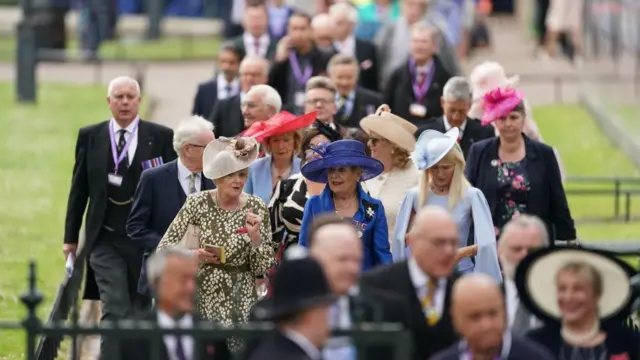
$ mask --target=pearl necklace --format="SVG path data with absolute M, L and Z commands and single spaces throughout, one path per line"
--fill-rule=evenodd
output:
M 569 330 L 565 327 L 562 327 L 561 331 L 561 335 L 563 339 L 569 343 L 576 345 L 583 344 L 595 338 L 599 334 L 600 330 L 600 325 L 598 321 L 595 321 L 593 326 L 588 332 L 581 334 L 577 334 Z

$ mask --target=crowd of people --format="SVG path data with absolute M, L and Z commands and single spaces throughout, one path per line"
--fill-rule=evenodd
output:
M 249 2 L 243 12 L 243 33 L 221 46 L 216 77 L 199 85 L 191 115 L 173 129 L 139 119 L 140 86 L 132 77 L 117 77 L 108 86 L 108 102 L 113 118 L 79 129 L 65 227 L 64 254 L 74 260 L 84 218 L 88 256 L 85 297 L 102 303 L 102 320 L 142 319 L 156 321 L 159 326 L 189 328 L 202 321 L 230 327 L 258 321 L 275 324 L 277 333 L 260 339 L 230 338 L 212 341 L 188 336 L 163 336 L 161 351 L 170 359 L 226 359 L 237 355 L 247 359 L 394 359 L 390 345 L 365 346 L 331 332 L 366 322 L 400 323 L 412 336 L 412 359 L 557 359 L 561 360 L 640 359 L 640 335 L 623 325 L 633 299 L 629 283 L 633 269 L 604 253 L 581 249 L 563 187 L 563 174 L 559 154 L 542 141 L 524 94 L 517 89 L 518 76 L 508 77 L 499 62 L 482 62 L 466 78 L 458 75 L 456 60 L 461 38 L 437 23 L 442 11 L 431 9 L 426 1 L 406 0 L 398 5 L 396 20 L 366 31 L 376 32 L 374 42 L 358 34 L 359 18 L 373 15 L 341 1 L 315 17 L 292 11 L 275 26 L 273 12 L 265 4 Z M 148 339 L 101 338 L 101 359 L 152 359 L 154 344 Z M 457 35 L 465 34 L 465 23 L 460 21 Z

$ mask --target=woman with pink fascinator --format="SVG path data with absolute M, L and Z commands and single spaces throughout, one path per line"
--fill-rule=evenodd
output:
M 546 224 L 550 239 L 572 241 L 576 240 L 576 231 L 567 202 L 556 157 L 552 148 L 541 142 L 528 137 L 523 131 L 525 120 L 525 107 L 522 93 L 514 89 L 497 87 L 484 96 L 484 112 L 482 116 L 482 125 L 493 124 L 499 132 L 497 137 L 481 141 L 472 145 L 467 160 L 466 175 L 471 184 L 483 192 L 487 200 L 492 214 L 494 225 L 498 231 L 512 218 L 524 214 L 536 215 Z

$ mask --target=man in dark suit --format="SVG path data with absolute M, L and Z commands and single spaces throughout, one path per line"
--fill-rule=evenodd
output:
M 109 83 L 107 99 L 113 118 L 96 124 L 81 128 L 78 135 L 72 181 L 69 196 L 65 225 L 64 250 L 65 256 L 75 258 L 81 225 L 86 211 L 86 249 L 88 257 L 87 283 L 85 287 L 85 298 L 102 301 L 103 320 L 116 320 L 130 317 L 135 309 L 146 306 L 148 302 L 137 294 L 137 283 L 141 267 L 142 253 L 128 237 L 125 228 L 132 204 L 134 192 L 143 170 L 176 159 L 176 154 L 172 147 L 173 133 L 171 129 L 139 119 L 140 89 L 138 84 L 133 78 L 119 77 Z M 113 348 L 103 340 L 101 348 L 101 355 L 110 358 L 106 351 Z
M 481 125 L 480 120 L 468 118 L 467 114 L 472 103 L 472 92 L 469 84 L 464 77 L 457 76 L 451 78 L 444 86 L 443 95 L 440 100 L 444 115 L 440 117 L 430 119 L 424 122 L 418 124 L 418 130 L 416 133 L 416 140 L 423 131 L 430 129 L 439 131 L 443 133 L 449 131 L 452 127 L 456 127 L 460 130 L 459 135 L 458 142 L 466 159 L 470 147 L 474 142 L 495 136 L 495 129 L 489 125 L 485 126 Z
M 216 134 L 220 137 L 232 137 L 237 135 L 245 129 L 245 121 L 243 113 L 242 102 L 252 86 L 266 84 L 268 79 L 269 65 L 268 61 L 260 57 L 248 55 L 241 62 L 239 71 L 240 75 L 240 93 L 232 97 L 219 101 L 214 108 L 211 115 L 208 119 L 213 123 Z M 248 113 L 256 109 L 246 109 Z
M 368 115 L 375 113 L 376 109 L 382 104 L 382 98 L 381 94 L 357 86 L 359 76 L 361 77 L 362 73 L 359 74 L 358 60 L 353 57 L 341 54 L 336 54 L 330 61 L 328 67 L 328 73 L 337 90 L 336 101 L 337 111 L 335 117 L 338 123 L 346 127 L 353 128 L 359 128 L 359 124 L 360 120 Z
M 410 231 L 407 235 L 407 243 L 411 250 L 411 257 L 406 261 L 400 262 L 368 272 L 362 278 L 362 285 L 397 294 L 407 301 L 405 306 L 410 313 L 410 320 L 402 324 L 411 331 L 414 338 L 414 360 L 424 360 L 455 343 L 457 339 L 450 317 L 451 288 L 457 276 L 453 273 L 456 262 L 456 250 L 458 246 L 459 238 L 457 226 L 448 211 L 436 206 L 427 206 L 416 214 Z
M 273 280 L 273 290 L 271 296 L 257 303 L 254 309 L 254 315 L 257 320 L 275 322 L 277 329 L 276 333 L 263 340 L 258 346 L 250 348 L 249 360 L 271 360 L 275 359 L 298 360 L 319 360 L 323 357 L 320 349 L 324 346 L 330 334 L 329 317 L 329 306 L 335 299 L 331 291 L 323 270 L 319 263 L 310 257 L 294 259 L 286 259 L 278 269 Z
M 234 45 L 246 55 L 258 56 L 270 60 L 274 58 L 277 42 L 272 39 L 268 31 L 268 13 L 266 5 L 260 2 L 255 3 L 248 3 L 243 14 L 243 23 L 244 33 L 233 40 Z
M 339 133 L 343 138 L 346 134 L 346 128 L 335 121 L 335 115 L 337 111 L 335 100 L 337 93 L 336 89 L 332 81 L 328 78 L 324 76 L 317 76 L 312 78 L 307 82 L 306 87 L 304 109 L 304 113 L 317 112 L 316 119 L 320 122 Z
M 312 76 L 324 74 L 329 60 L 332 54 L 323 52 L 316 48 L 312 39 L 311 20 L 306 14 L 296 13 L 289 18 L 287 35 L 279 41 L 274 62 L 269 75 L 269 85 L 276 89 L 283 99 L 285 109 L 292 109 L 294 113 L 301 114 L 304 104 L 305 85 Z
M 475 272 L 458 280 L 453 286 L 451 314 L 456 329 L 464 340 L 449 347 L 430 359 L 435 360 L 458 360 L 462 358 L 481 359 L 528 360 L 552 360 L 556 358 L 543 347 L 532 340 L 515 336 L 507 331 L 507 321 L 505 311 L 505 305 L 500 286 L 491 276 Z
M 446 70 L 436 52 L 437 48 L 436 29 L 431 25 L 424 23 L 418 23 L 411 29 L 410 50 L 410 59 L 394 71 L 385 87 L 383 99 L 385 103 L 389 105 L 395 114 L 415 124 L 422 122 L 431 117 L 440 117 L 443 113 L 440 102 L 443 92 L 444 85 L 452 75 Z
M 334 45 L 341 54 L 348 56 L 355 57 L 357 61 L 356 65 L 359 70 L 359 75 L 358 84 L 364 88 L 376 92 L 378 91 L 378 69 L 377 50 L 374 44 L 369 41 L 356 38 L 354 34 L 355 28 L 358 22 L 358 11 L 356 7 L 347 2 L 340 2 L 332 5 L 329 9 L 329 14 L 333 20 L 335 28 L 335 40 Z
M 143 260 L 138 289 L 141 294 L 148 294 L 148 285 L 146 279 L 146 261 L 149 255 L 154 252 L 162 237 L 184 203 L 187 196 L 200 191 L 216 188 L 212 181 L 202 176 L 202 158 L 206 145 L 215 139 L 212 123 L 196 115 L 181 122 L 174 133 L 174 148 L 178 154 L 178 159 L 152 169 L 143 172 L 135 194 L 132 208 L 127 223 L 127 232 L 132 241 L 144 252 Z
M 155 292 L 156 305 L 155 309 L 139 316 L 139 320 L 151 322 L 162 328 L 168 329 L 177 328 L 195 328 L 206 322 L 195 311 L 196 276 L 199 268 L 199 264 L 195 254 L 191 251 L 179 246 L 166 249 L 152 256 L 149 260 L 148 280 Z M 135 338 L 123 339 L 120 345 L 120 360 L 168 360 L 172 359 L 211 360 L 227 360 L 232 358 L 224 339 L 208 340 L 199 339 L 186 335 L 184 336 L 166 336 L 150 338 Z
M 198 85 L 193 107 L 192 114 L 208 118 L 211 114 L 214 107 L 217 102 L 238 94 L 240 90 L 238 75 L 238 70 L 240 62 L 245 54 L 235 45 L 230 43 L 222 46 L 218 56 L 218 69 L 220 70 L 214 78 Z

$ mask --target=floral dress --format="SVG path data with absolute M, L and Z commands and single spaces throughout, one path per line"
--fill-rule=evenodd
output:
M 245 204 L 236 210 L 230 211 L 219 208 L 208 191 L 203 191 L 189 196 L 159 244 L 157 250 L 180 244 L 189 224 L 200 227 L 201 234 L 201 247 L 208 245 L 220 246 L 224 248 L 225 264 L 201 264 L 197 277 L 197 286 L 198 310 L 203 317 L 225 326 L 230 326 L 247 322 L 251 311 L 257 300 L 255 276 L 265 273 L 271 266 L 274 258 L 271 232 L 267 207 L 262 200 L 253 195 L 243 194 L 246 198 Z M 259 247 L 254 248 L 246 231 L 245 223 L 247 214 L 251 208 L 255 214 L 261 214 L 262 218 L 260 233 L 262 241 Z M 233 338 L 228 340 L 231 351 L 236 352 L 242 349 L 242 342 L 238 339 Z
M 525 159 L 515 162 L 503 162 L 498 159 L 497 170 L 498 196 L 499 201 L 494 218 L 495 226 L 500 230 L 512 217 L 516 217 L 527 212 L 528 198 L 530 190 L 530 184 L 528 175 L 525 165 Z

